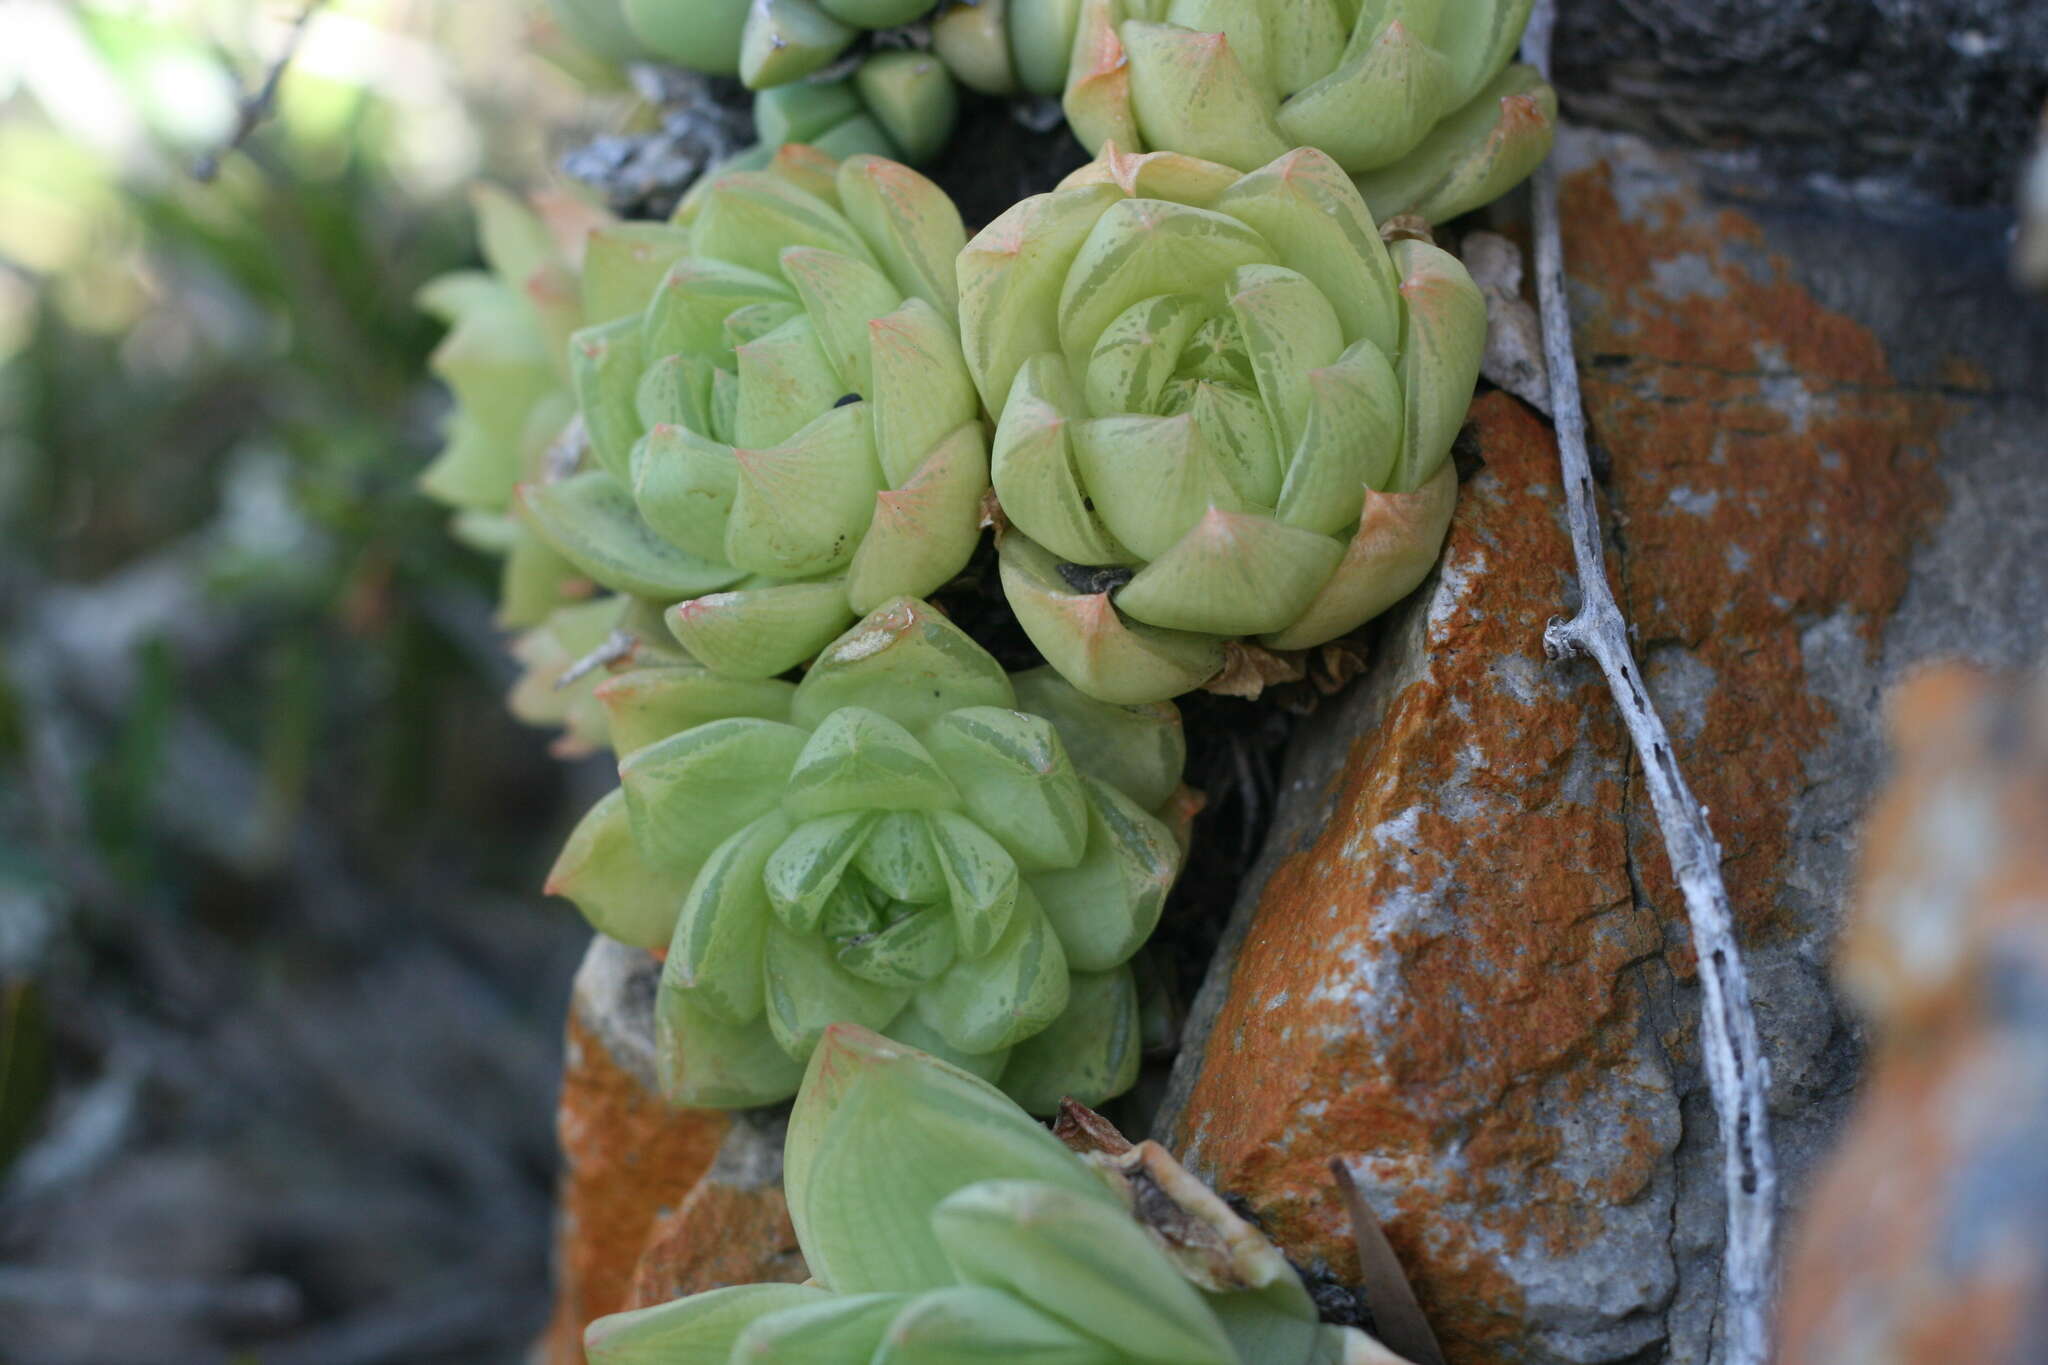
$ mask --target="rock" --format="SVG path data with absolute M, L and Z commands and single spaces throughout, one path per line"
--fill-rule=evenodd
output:
M 1867 1016 L 1876 1042 L 1871 1073 L 1848 1137 L 1826 1165 L 1793 1243 L 1782 1306 L 1782 1365 L 1927 1365 L 1963 1360 L 2001 1365 L 2048 1360 L 2048 672 L 2021 686 L 1958 667 L 1926 672 L 1900 691 L 1892 709 L 1897 771 L 1871 820 L 1863 854 L 1859 903 L 1843 938 L 1839 975 Z
M 555 1311 L 542 1343 L 541 1365 L 582 1365 L 582 1329 L 594 1318 L 640 1304 L 632 1297 L 641 1251 L 664 1213 L 680 1208 L 713 1164 L 734 1124 L 718 1111 L 671 1109 L 659 1095 L 653 1053 L 653 1004 L 660 964 L 645 952 L 599 937 L 593 939 L 573 986 L 562 1093 L 557 1116 L 564 1167 L 558 1199 Z
M 2009 202 L 2021 157 L 2048 88 L 2048 9 L 2034 0 L 1724 0 L 1575 0 L 1561 5 L 1555 59 L 1566 118 L 1698 145 L 1754 149 L 1779 165 L 1820 172 L 1838 184 L 1874 175 L 1900 178 L 1963 202 Z
M 730 1285 L 763 1282 L 799 1283 L 809 1277 L 781 1187 L 786 1112 L 762 1111 L 736 1115 L 715 1162 L 677 1207 L 658 1216 L 650 1227 L 635 1270 L 626 1307 L 643 1307 Z
M 1453 1362 L 1709 1361 L 1720 1276 L 1719 1150 L 1696 1051 L 1697 990 L 1682 907 L 1611 702 L 1590 663 L 1545 661 L 1540 631 L 1575 598 L 1549 428 L 1512 398 L 1492 393 L 1474 408 L 1477 455 L 1439 570 L 1382 628 L 1375 661 L 1351 692 L 1304 724 L 1291 749 L 1274 830 L 1196 1004 L 1156 1135 L 1220 1190 L 1246 1199 L 1291 1256 L 1343 1279 L 1356 1273 L 1325 1162 L 1343 1156 L 1380 1215 Z M 1642 674 L 1721 840 L 1770 1060 L 1785 1200 L 1799 1204 L 1818 1154 L 1839 1130 L 1858 1070 L 1858 1035 L 1821 970 L 1845 894 L 1854 831 L 1881 767 L 1876 698 L 1915 662 L 1961 649 L 2007 663 L 2042 649 L 2048 555 L 2048 482 L 2040 479 L 2048 324 L 2012 304 L 1998 214 L 1949 210 L 1885 221 L 1773 178 L 1608 135 L 1566 133 L 1559 150 L 1576 323 L 1618 595 L 1637 629 Z

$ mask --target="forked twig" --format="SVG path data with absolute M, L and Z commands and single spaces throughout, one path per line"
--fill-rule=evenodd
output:
M 1628 627 L 1607 583 L 1565 290 L 1555 164 L 1546 160 L 1532 179 L 1536 279 L 1569 523 L 1582 599 L 1576 615 L 1547 624 L 1543 644 L 1551 659 L 1588 655 L 1600 665 L 1637 752 L 1678 886 L 1684 898 L 1703 989 L 1702 1053 L 1719 1122 L 1727 1216 L 1723 1296 L 1724 1361 L 1729 1365 L 1761 1365 L 1768 1360 L 1773 1271 L 1776 1172 L 1766 1106 L 1767 1072 L 1720 866 L 1721 854 L 1704 809 L 1690 791 L 1675 760 L 1667 729 L 1645 693 L 1629 644 Z M 1524 38 L 1523 57 L 1548 79 L 1556 0 L 1536 0 Z
M 311 19 L 327 0 L 307 0 L 289 30 L 277 55 L 267 69 L 263 80 L 256 89 L 238 101 L 236 122 L 227 136 L 193 163 L 191 175 L 203 184 L 213 182 L 227 157 L 240 148 L 273 111 L 281 80 L 292 62 Z

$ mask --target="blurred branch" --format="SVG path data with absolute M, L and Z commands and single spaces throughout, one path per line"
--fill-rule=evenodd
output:
M 310 21 L 327 0 L 307 0 L 288 32 L 280 49 L 258 87 L 239 101 L 235 125 L 223 141 L 200 156 L 192 166 L 192 177 L 203 183 L 212 183 L 225 159 L 239 149 L 264 121 L 272 115 L 280 82 L 296 54 Z

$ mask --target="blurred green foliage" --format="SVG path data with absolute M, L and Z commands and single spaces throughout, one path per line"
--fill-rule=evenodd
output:
M 440 328 L 412 303 L 419 283 L 475 255 L 463 186 L 475 175 L 527 179 L 539 170 L 542 118 L 574 92 L 524 55 L 517 7 L 335 2 L 317 9 L 271 116 L 208 184 L 189 173 L 203 152 L 221 142 L 300 12 L 297 0 L 9 1 L 11 41 L 0 57 L 0 430 L 0 533 L 11 568 L 45 582 L 94 582 L 153 553 L 198 538 L 205 590 L 256 629 L 246 692 L 213 697 L 209 710 L 266 768 L 271 825 L 288 820 L 318 739 L 323 692 L 366 670 L 387 711 L 364 736 L 401 768 L 420 752 L 409 708 L 438 688 L 429 672 L 460 664 L 460 651 L 421 612 L 434 590 L 486 586 L 487 574 L 442 533 L 443 516 L 412 484 L 431 446 L 439 396 L 424 370 Z M 116 843 L 133 838 L 114 792 L 148 784 L 134 726 L 177 679 L 165 658 L 144 669 L 136 713 L 102 761 L 94 821 Z M 387 797 L 418 787 L 403 770 L 378 776 Z
M 336 0 L 316 6 L 269 115 L 206 183 L 191 168 L 225 139 L 303 10 L 302 0 L 0 0 L 0 921 L 0 1168 L 43 1091 L 43 1012 L 34 989 L 41 919 L 97 921 L 104 941 L 125 897 L 251 941 L 290 930 L 296 906 L 270 896 L 307 822 L 343 847 L 368 899 L 404 903 L 407 869 L 424 861 L 478 869 L 502 890 L 532 892 L 561 794 L 539 737 L 509 755 L 495 692 L 504 682 L 486 624 L 495 571 L 449 539 L 443 510 L 416 491 L 445 400 L 425 370 L 441 328 L 414 305 L 420 283 L 476 259 L 466 188 L 475 178 L 533 184 L 575 119 L 581 92 L 529 52 L 531 15 L 520 6 Z M 202 848 L 163 814 L 182 801 L 171 739 L 196 720 L 255 781 L 211 847 Z M 55 595 L 78 600 L 150 567 L 177 578 L 199 621 L 158 619 L 137 636 L 123 622 L 62 621 L 78 638 L 49 649 Z M 114 642 L 122 677 L 114 696 L 66 697 L 48 675 L 30 686 L 16 664 L 77 651 L 95 630 Z

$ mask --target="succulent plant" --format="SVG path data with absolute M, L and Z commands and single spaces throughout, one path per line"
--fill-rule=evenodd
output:
M 1322 1325 L 1305 1287 L 1277 1250 L 1151 1142 L 1117 1156 L 1075 1154 L 983 1079 L 851 1024 L 830 1028 L 809 1063 L 791 1118 L 784 1154 L 788 1206 L 813 1282 L 734 1286 L 595 1321 L 584 1338 L 591 1365 L 672 1365 L 684 1361 L 746 1365 L 952 1365 L 1025 1360 L 1091 1365 L 1401 1365 L 1400 1359 L 1360 1331 Z
M 1197 0 L 1084 0 L 1063 101 L 1071 125 L 1083 144 L 1096 151 L 1111 143 L 1128 150 L 1172 150 L 1250 171 L 1299 146 L 1317 146 L 1353 175 L 1378 219 L 1410 213 L 1435 222 L 1486 203 L 1522 180 L 1546 154 L 1554 132 L 1557 97 L 1532 67 L 1509 65 L 1533 0 Z
M 1204 683 L 1224 665 L 1226 641 L 1251 636 L 1270 649 L 1306 649 L 1350 631 L 1411 590 L 1435 562 L 1456 496 L 1456 476 L 1446 457 L 1472 396 L 1487 324 L 1482 296 L 1455 257 L 1419 239 L 1384 245 L 1359 191 L 1326 153 L 1303 147 L 1249 173 L 1171 152 L 1129 156 L 1113 149 L 1050 192 L 1025 199 L 984 228 L 958 257 L 963 342 L 973 379 L 998 421 L 992 449 L 992 480 L 1010 529 L 1000 537 L 1002 584 L 1019 621 L 1053 667 L 1086 693 L 1118 703 L 1164 699 Z
M 1137 990 L 1126 964 L 1152 931 L 1181 861 L 1181 827 L 1192 810 L 1179 781 L 1185 748 L 1172 706 L 1122 707 L 1087 699 L 1044 669 L 1012 676 L 930 606 L 907 597 L 883 605 L 825 650 L 800 683 L 736 679 L 689 666 L 635 668 L 598 686 L 622 780 L 575 829 L 549 880 L 604 934 L 667 953 L 656 1015 L 664 1087 L 675 1102 L 731 1108 L 785 1099 L 826 1026 L 851 1020 L 939 1053 L 1002 1085 L 1027 1107 L 1048 1110 L 1065 1094 L 1100 1101 L 1132 1083 L 1137 1060 Z
M 925 595 L 960 571 L 979 537 L 988 466 L 979 403 L 956 338 L 953 260 L 965 237 L 956 209 L 930 181 L 896 162 L 860 155 L 838 163 L 804 146 L 783 147 L 767 170 L 718 175 L 692 189 L 672 225 L 650 225 L 615 258 L 585 266 L 605 283 L 586 315 L 611 319 L 575 333 L 568 354 L 592 457 L 574 476 L 524 485 L 522 510 L 540 536 L 599 585 L 673 608 L 668 624 L 689 654 L 708 667 L 740 677 L 771 677 L 807 660 L 860 614 L 897 595 Z
M 594 752 L 609 742 L 609 726 L 604 708 L 594 693 L 606 675 L 594 668 L 575 678 L 570 671 L 603 646 L 620 621 L 622 603 L 609 596 L 558 607 L 513 640 L 510 651 L 522 670 L 506 701 L 513 717 L 530 726 L 561 729 L 562 733 L 552 748 L 557 757 L 577 758 Z
M 420 291 L 417 303 L 451 329 L 430 359 L 430 369 L 449 389 L 454 400 L 443 427 L 444 446 L 419 478 L 423 492 L 458 511 L 457 534 L 479 549 L 517 559 L 531 550 L 507 517 L 515 486 L 537 472 L 546 450 L 575 412 L 566 370 L 566 338 L 581 321 L 577 276 L 573 264 L 539 213 L 499 188 L 481 184 L 471 193 L 486 269 L 437 276 Z M 532 625 L 553 603 L 547 600 L 537 613 L 528 601 L 507 625 Z
M 951 0 L 940 5 L 932 17 L 932 49 L 963 84 L 983 93 L 1000 96 L 1024 93 L 1046 96 L 1059 95 L 1066 83 L 1070 56 L 1081 10 L 1081 0 Z
M 837 156 L 871 152 L 920 165 L 947 143 L 958 115 L 955 81 L 984 93 L 1057 95 L 1064 86 L 1081 0 L 952 0 L 934 7 L 932 0 L 551 0 L 569 33 L 617 62 L 653 56 L 707 74 L 736 76 L 758 93 L 754 108 L 760 141 L 727 169 L 755 169 L 784 142 L 806 142 Z M 865 33 L 896 28 L 929 17 L 929 40 L 900 35 L 862 42 Z
M 623 0 L 624 24 L 655 54 L 695 71 L 739 76 L 749 88 L 761 90 L 808 78 L 835 63 L 865 32 L 893 29 L 930 17 L 933 50 L 969 87 L 1000 95 L 1026 90 L 1045 95 L 1057 94 L 1063 86 L 1081 0 L 913 0 Z M 558 4 L 600 12 L 582 21 L 596 27 L 621 6 L 621 0 L 555 0 Z
M 760 148 L 752 154 L 764 161 L 783 143 L 806 143 L 836 158 L 862 153 L 892 157 L 913 165 L 925 162 L 941 150 L 951 135 L 957 116 L 957 97 L 952 80 L 932 55 L 907 49 L 875 53 L 861 61 L 850 75 L 837 79 L 793 82 L 762 89 L 755 97 L 753 111 Z

